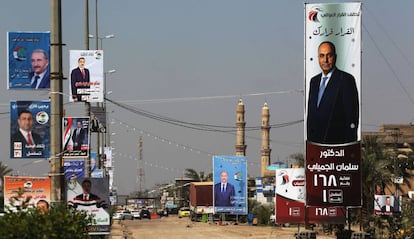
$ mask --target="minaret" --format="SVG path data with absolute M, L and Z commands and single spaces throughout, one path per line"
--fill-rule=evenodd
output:
M 245 111 L 244 109 L 244 105 L 241 99 L 240 98 L 237 105 L 236 114 L 237 119 L 236 124 L 237 129 L 236 136 L 236 146 L 235 144 L 236 150 L 236 156 L 244 156 L 246 155 L 246 151 L 245 138 L 245 125 L 246 123 L 244 119 L 244 115 Z
M 261 127 L 262 131 L 262 135 L 261 156 L 261 176 L 264 177 L 267 171 L 266 169 L 270 164 L 270 156 L 271 152 L 270 145 L 270 127 L 271 129 L 269 122 L 270 116 L 269 109 L 267 103 L 264 103 L 264 105 L 262 108 L 262 123 Z

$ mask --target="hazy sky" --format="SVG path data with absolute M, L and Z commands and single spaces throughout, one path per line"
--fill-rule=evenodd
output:
M 304 2 L 297 0 L 145 0 L 98 0 L 99 37 L 114 34 L 115 38 L 103 40 L 105 71 L 116 69 L 116 73 L 109 75 L 107 90 L 113 92 L 107 97 L 135 108 L 182 121 L 223 126 L 235 126 L 237 101 L 241 97 L 245 105 L 247 127 L 260 126 L 261 109 L 265 101 L 270 107 L 271 123 L 275 125 L 303 120 L 304 56 Z M 414 28 L 410 26 L 414 1 L 408 0 L 389 1 L 385 0 L 363 0 L 362 12 L 362 131 L 376 131 L 379 125 L 386 123 L 398 123 L 407 124 L 414 121 L 414 82 L 412 78 L 414 74 Z M 110 137 L 114 147 L 115 183 L 120 193 L 127 193 L 137 189 L 137 147 L 139 136 L 143 136 L 143 167 L 145 175 L 145 187 L 149 188 L 158 183 L 165 183 L 182 176 L 185 168 L 208 171 L 212 170 L 212 154 L 235 154 L 235 136 L 230 133 L 201 131 L 172 125 L 142 116 L 108 103 L 109 118 L 112 122 L 110 131 L 116 134 Z M 16 0 L 3 2 L 0 11 L 0 35 L 3 43 L 0 49 L 1 60 L 6 63 L 6 31 L 50 31 L 50 0 L 27 1 Z M 0 139 L 0 147 L 4 157 L 0 160 L 13 169 L 15 174 L 40 176 L 49 173 L 48 160 L 11 160 L 7 158 L 9 150 L 9 100 L 48 100 L 48 92 L 6 91 L 6 64 L 0 64 L 3 86 L 0 91 L 0 121 L 6 128 Z M 63 0 L 62 5 L 64 74 L 69 77 L 68 61 L 70 49 L 85 49 L 84 12 L 84 0 Z M 271 129 L 271 161 L 287 161 L 290 154 L 303 153 L 303 122 L 289 126 Z M 255 176 L 259 175 L 260 149 L 260 130 L 247 131 L 246 137 L 249 175 Z M 84 105 L 69 103 L 65 105 L 67 116 L 84 116 Z M 90 34 L 95 35 L 95 1 L 90 0 Z M 64 93 L 68 92 L 68 82 L 64 81 Z M 95 49 L 95 39 L 90 42 L 91 49 Z M 328 1 L 308 1 L 314 3 Z M 92 150 L 96 150 L 96 145 L 92 145 Z

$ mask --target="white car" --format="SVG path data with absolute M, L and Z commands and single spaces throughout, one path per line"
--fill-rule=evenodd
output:
M 271 214 L 269 219 L 272 224 L 274 224 L 276 221 L 276 215 L 275 214 Z
M 122 212 L 118 212 L 120 211 L 116 212 L 115 212 L 112 217 L 113 220 L 121 220 L 122 218 Z
M 134 219 L 141 219 L 140 216 L 140 210 L 132 210 L 131 213 L 133 215 Z

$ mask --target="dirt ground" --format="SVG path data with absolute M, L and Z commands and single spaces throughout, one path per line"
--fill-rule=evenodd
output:
M 209 239 L 213 238 L 226 239 L 242 238 L 251 239 L 263 239 L 274 238 L 283 239 L 288 238 L 292 239 L 298 230 L 297 226 L 286 227 L 274 226 L 253 226 L 246 224 L 241 224 L 235 225 L 229 222 L 222 225 L 217 225 L 217 223 L 192 222 L 187 218 L 177 218 L 177 216 L 170 216 L 157 219 L 151 219 L 135 220 L 131 221 L 127 220 L 121 221 L 114 221 L 111 234 L 111 239 L 119 239 L 123 238 L 132 239 L 161 239 L 165 238 L 172 239 Z M 333 235 L 324 235 L 323 232 L 316 231 L 318 239 L 328 239 L 337 238 Z M 304 230 L 303 226 L 300 230 Z

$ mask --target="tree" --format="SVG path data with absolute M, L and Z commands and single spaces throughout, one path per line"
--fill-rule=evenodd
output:
M 4 176 L 5 176 L 12 172 L 13 170 L 7 167 L 7 165 L 2 164 L 1 160 L 0 162 L 0 211 L 3 211 L 4 203 Z
M 3 165 L 1 161 L 0 162 L 0 183 L 1 181 L 0 185 L 4 186 L 4 182 L 3 180 L 4 176 L 5 176 L 13 171 L 12 169 L 8 168 L 8 166 L 7 165 Z M 0 190 L 3 191 L 3 187 L 1 187 Z
M 305 163 L 305 161 L 304 154 L 302 153 L 297 153 L 289 155 L 289 158 L 294 160 L 296 164 L 300 166 L 300 167 L 304 167 Z
M 204 171 L 200 171 L 199 173 L 193 169 L 188 168 L 186 169 L 185 170 L 185 176 L 196 182 L 204 182 L 213 181 L 213 173 L 211 172 L 207 174 L 206 175 Z
M 29 208 L 28 203 L 30 199 L 28 199 L 21 202 L 21 206 L 17 208 L 17 211 L 8 211 L 5 215 L 0 217 L 0 229 L 1 227 L 0 239 L 28 238 L 37 239 L 82 239 L 89 238 L 87 234 L 89 225 L 93 222 L 93 216 L 84 211 L 78 210 L 68 207 L 66 203 L 61 203 L 49 208 Z M 15 201 L 22 197 L 24 190 L 19 190 L 13 198 Z

